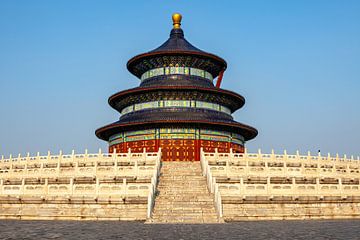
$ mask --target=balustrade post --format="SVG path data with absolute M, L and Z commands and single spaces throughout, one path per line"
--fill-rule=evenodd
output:
M 338 178 L 338 184 L 340 192 L 340 194 L 341 198 L 345 197 L 343 195 L 343 191 L 342 178 L 340 178 L 342 177 Z
M 57 174 L 57 177 L 60 176 L 60 167 L 63 156 L 62 152 L 60 149 L 59 156 L 59 157 L 57 161 L 57 166 L 56 170 Z
M 26 161 L 24 169 L 24 173 L 27 174 L 28 166 L 28 165 L 30 161 L 30 154 L 31 153 L 27 152 Z
M 72 150 L 71 157 L 71 162 L 74 162 L 75 158 L 75 150 Z
M 98 150 L 98 158 L 97 156 L 98 161 L 103 159 L 102 153 L 102 149 L 100 147 Z M 116 164 L 115 163 L 115 165 L 116 165 Z
M 240 196 L 243 192 L 244 194 L 244 181 L 242 176 L 240 179 L 240 185 L 239 190 Z
M 162 153 L 161 149 L 162 151 L 161 147 L 159 147 L 158 151 L 158 155 L 159 163 L 161 161 Z
M 117 155 L 117 151 L 115 147 L 113 149 L 112 157 L 113 161 L 117 161 L 118 160 Z
M 10 154 L 9 163 L 10 161 L 10 169 L 9 169 L 11 173 L 13 168 L 12 159 L 12 154 Z
M 136 176 L 139 176 L 138 162 L 138 158 L 135 158 L 134 166 L 135 168 L 135 172 Z
M 350 174 L 351 170 L 350 172 L 350 164 L 352 163 L 353 157 L 352 155 L 351 158 L 347 161 L 346 162 L 346 174 Z
M 260 160 L 261 160 L 261 153 L 262 155 L 261 150 L 259 147 L 258 152 L 258 154 L 257 159 Z
M 298 149 L 296 152 L 296 160 L 299 161 L 300 159 L 300 153 Z
M 300 161 L 301 166 L 300 164 L 301 172 L 301 173 L 304 177 L 305 175 L 306 177 L 305 166 L 306 161 Z M 300 160 L 300 158 L 298 159 Z
M 322 161 L 322 158 L 320 150 L 318 153 L 317 163 L 316 167 L 317 166 L 316 170 L 317 176 L 320 176 L 321 170 L 320 166 Z
M 270 161 L 274 161 L 275 159 L 275 152 L 273 148 L 271 151 L 271 154 Z
M 267 177 L 266 182 L 267 180 L 267 185 L 266 183 L 267 189 L 267 194 L 268 196 L 272 194 L 271 184 L 270 177 Z
M 282 175 L 285 177 L 287 177 L 287 171 L 288 173 L 287 168 L 288 159 L 287 150 L 284 149 L 283 154 L 283 160 L 284 160 L 283 162 L 284 166 L 282 168 Z
M 307 158 L 308 161 L 312 160 L 311 159 L 311 153 L 312 152 L 308 151 Z
M 61 150 L 59 150 L 59 154 L 58 159 L 61 159 L 63 156 L 63 151 Z
M 215 153 L 214 156 L 215 154 L 215 159 L 218 160 L 218 148 L 215 148 Z

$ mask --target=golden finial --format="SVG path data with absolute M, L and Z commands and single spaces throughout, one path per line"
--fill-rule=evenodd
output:
M 172 16 L 173 24 L 173 28 L 175 29 L 179 29 L 181 25 L 182 15 L 178 13 L 174 13 Z

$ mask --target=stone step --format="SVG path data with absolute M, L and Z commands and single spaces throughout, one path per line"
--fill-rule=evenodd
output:
M 159 219 L 155 218 L 152 222 L 153 223 L 169 223 L 186 224 L 190 224 L 207 223 L 218 223 L 218 220 L 216 219 L 206 219 L 202 218 L 194 219 L 174 218 L 168 219 L 161 218 Z
M 156 203 L 155 202 L 155 207 L 161 204 L 165 206 L 177 206 L 182 207 L 180 206 L 185 206 L 189 205 L 190 207 L 193 206 L 201 206 L 208 205 L 212 207 L 214 206 L 210 203 L 212 203 L 214 202 L 210 200 L 208 201 L 195 202 L 189 201 L 190 202 L 175 201 L 171 202 L 166 200 L 161 200 L 161 199 L 157 202 L 160 204 L 156 205 Z
M 192 202 L 206 202 L 208 203 L 213 201 L 213 199 L 209 197 L 205 196 L 204 197 L 200 196 L 189 197 L 185 196 L 173 196 L 175 197 L 169 196 L 160 197 L 157 199 L 161 201 L 174 202 L 185 202 L 183 201 Z
M 201 166 L 199 162 L 163 162 L 160 175 L 152 218 L 149 222 L 158 223 L 219 223 L 217 213 L 215 209 L 213 197 L 208 191 L 206 179 L 202 174 Z
M 202 190 L 207 189 L 207 185 L 205 184 L 198 185 L 186 184 L 178 184 L 180 185 L 171 182 L 170 180 L 165 186 L 165 184 L 164 182 L 158 185 L 158 189 L 170 189 L 181 190 L 185 190 L 190 189 L 188 190 L 195 189 Z M 185 187 L 190 187 L 188 188 L 183 188 Z
M 160 207 L 160 205 L 159 205 L 155 208 L 154 212 L 158 211 L 192 211 L 192 210 L 196 211 L 200 210 L 205 211 L 210 211 L 210 210 L 215 212 L 215 210 L 213 206 L 209 207 L 210 208 L 204 207 L 203 207 L 200 205 L 193 205 L 191 206 L 195 208 L 193 209 L 191 209 L 189 205 L 189 208 L 185 208 L 184 206 L 178 205 L 164 205 Z
M 175 185 L 173 189 L 171 188 L 162 188 L 158 186 L 158 192 L 166 193 L 170 194 L 183 193 L 189 193 L 189 194 L 193 193 L 193 195 L 194 195 L 198 194 L 203 193 L 210 196 L 210 194 L 208 193 L 204 193 L 200 188 L 188 189 L 177 188 Z M 206 190 L 205 186 L 204 187 Z
M 157 216 L 171 216 L 169 215 L 178 216 L 182 216 L 184 215 L 188 216 L 193 215 L 197 216 L 199 215 L 206 216 L 212 216 L 217 213 L 214 211 L 209 211 L 211 210 L 204 211 L 200 209 L 201 210 L 188 209 L 190 210 L 184 211 L 169 210 L 163 209 L 165 210 L 158 210 L 154 212 L 156 215 Z

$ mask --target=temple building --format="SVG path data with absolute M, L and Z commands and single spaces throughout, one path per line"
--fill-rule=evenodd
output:
M 154 152 L 161 148 L 163 161 L 199 161 L 201 148 L 207 152 L 213 152 L 216 148 L 220 152 L 228 152 L 232 150 L 239 153 L 244 152 L 244 145 L 246 141 L 255 138 L 257 134 L 257 129 L 233 120 L 232 114 L 246 103 L 244 97 L 234 92 L 220 88 L 222 77 L 227 65 L 225 60 L 215 55 L 201 50 L 195 47 L 186 40 L 181 25 L 181 14 L 173 14 L 173 28 L 170 33 L 169 39 L 159 47 L 151 51 L 136 56 L 130 59 L 127 64 L 127 69 L 141 81 L 138 87 L 119 92 L 111 96 L 108 101 L 111 107 L 118 111 L 121 115 L 119 120 L 96 130 L 96 137 L 109 142 L 109 152 L 128 152 L 129 148 L 133 152 L 140 152 L 144 150 Z
M 139 87 L 119 92 L 109 98 L 109 104 L 122 115 L 118 121 L 98 129 L 96 135 L 109 143 L 109 153 L 90 152 L 65 154 L 61 151 L 57 154 L 14 156 L 0 158 L 0 219 L 55 220 L 99 220 L 144 221 L 148 223 L 219 223 L 248 220 L 321 219 L 360 219 L 360 158 L 315 154 L 290 154 L 285 150 L 283 154 L 262 152 L 250 153 L 244 149 L 245 142 L 257 136 L 257 130 L 234 120 L 231 114 L 243 106 L 245 101 L 240 94 L 220 88 L 223 75 L 227 65 L 222 58 L 200 50 L 189 43 L 180 27 L 181 15 L 173 14 L 174 26 L 167 41 L 158 48 L 130 59 L 127 65 L 128 70 L 141 80 Z

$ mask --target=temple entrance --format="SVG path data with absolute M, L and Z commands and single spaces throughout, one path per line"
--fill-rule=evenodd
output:
M 196 156 L 195 140 L 179 139 L 163 139 L 165 140 L 160 140 L 160 146 L 162 149 L 162 161 L 197 161 Z

